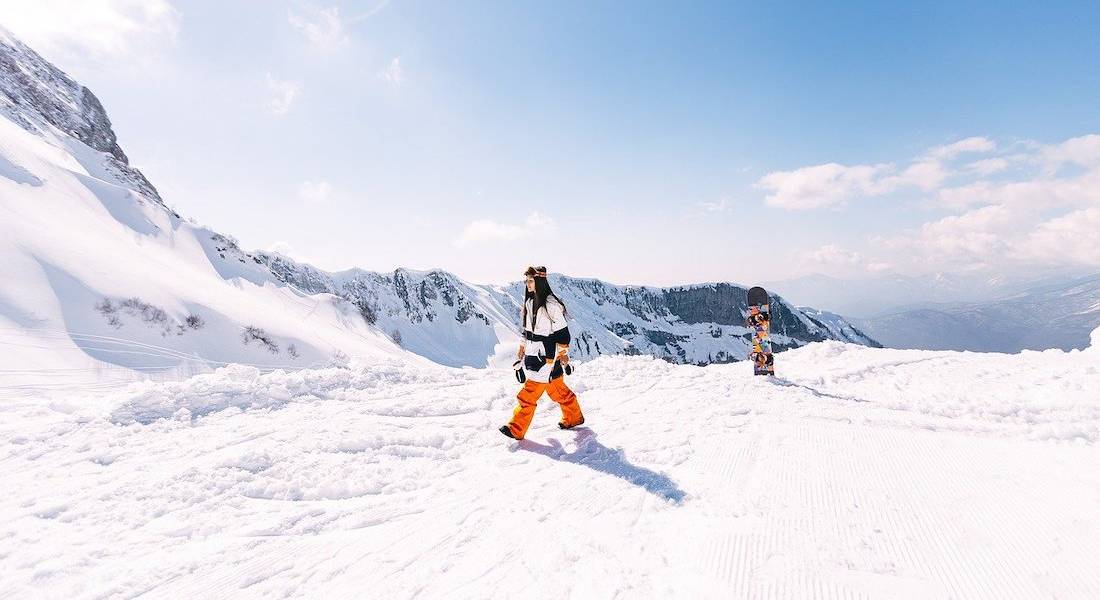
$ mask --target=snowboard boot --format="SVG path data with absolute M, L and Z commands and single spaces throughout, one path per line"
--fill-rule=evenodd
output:
M 563 422 L 558 422 L 558 427 L 563 430 L 567 430 L 572 429 L 585 423 L 585 419 L 584 421 L 583 415 L 580 421 L 572 425 L 568 425 Z
M 509 426 L 505 425 L 498 430 L 507 437 L 514 439 L 519 439 L 514 436 Z

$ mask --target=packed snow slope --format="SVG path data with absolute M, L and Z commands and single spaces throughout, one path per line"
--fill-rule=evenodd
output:
M 461 369 L 381 361 L 366 367 L 267 372 L 238 365 L 176 383 L 119 383 L 112 389 L 0 388 L 0 466 L 6 489 L 0 500 L 0 598 L 688 598 L 1098 598 L 1100 588 L 1100 329 L 1089 350 L 992 354 L 876 349 L 834 342 L 814 343 L 779 355 L 776 379 L 753 377 L 748 363 L 696 367 L 642 357 L 602 357 L 579 365 L 569 382 L 578 392 L 588 423 L 575 431 L 559 431 L 557 406 L 545 399 L 527 439 L 516 443 L 495 431 L 509 417 L 516 388 L 509 369 Z

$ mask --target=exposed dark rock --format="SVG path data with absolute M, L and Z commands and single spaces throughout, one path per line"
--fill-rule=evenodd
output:
M 163 201 L 155 188 L 140 171 L 130 166 L 128 158 L 119 145 L 107 114 L 98 98 L 87 88 L 78 84 L 67 75 L 24 44 L 14 39 L 0 29 L 0 106 L 14 117 L 14 121 L 29 131 L 37 133 L 43 125 L 49 125 L 107 156 L 102 166 L 116 175 L 133 189 L 163 205 Z

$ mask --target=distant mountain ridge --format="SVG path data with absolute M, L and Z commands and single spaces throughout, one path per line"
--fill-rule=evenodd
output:
M 278 280 L 308 293 L 331 293 L 354 305 L 368 322 L 400 340 L 403 347 L 441 363 L 457 366 L 479 365 L 501 339 L 517 332 L 523 288 L 519 281 L 503 286 L 471 284 L 444 270 L 423 272 L 401 269 L 385 274 L 356 269 L 331 274 L 275 253 L 242 251 L 234 244 L 225 250 L 241 262 L 265 265 Z M 614 285 L 598 280 L 551 274 L 552 287 L 569 308 L 574 338 L 572 351 L 576 357 L 588 358 L 603 354 L 647 354 L 678 363 L 708 364 L 745 360 L 751 346 L 749 330 L 742 324 L 747 310 L 745 288 L 729 283 L 698 284 L 664 288 Z M 773 339 L 778 350 L 830 339 L 877 347 L 878 343 L 840 316 L 797 308 L 773 295 Z
M 1090 343 L 1090 333 L 1100 325 L 1100 273 L 1057 284 L 1043 285 L 989 302 L 930 304 L 926 306 L 865 319 L 851 319 L 871 335 L 888 347 L 942 350 L 959 350 L 1013 352 L 1058 348 L 1066 350 L 1087 348 Z
M 935 273 L 923 275 L 905 275 L 897 273 L 884 273 L 873 276 L 847 279 L 815 274 L 786 280 L 763 283 L 765 287 L 785 295 L 800 305 L 827 306 L 832 311 L 850 318 L 867 319 L 924 307 L 935 303 L 977 303 L 994 301 L 1038 287 L 1061 284 L 1090 274 L 1079 269 L 1064 269 L 1031 276 L 1015 275 L 1011 276 L 994 273 Z

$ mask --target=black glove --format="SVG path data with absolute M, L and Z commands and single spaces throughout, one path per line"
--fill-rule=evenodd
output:
M 524 364 L 526 368 L 535 372 L 540 371 L 545 364 L 545 359 L 541 356 L 527 355 L 524 360 Z
M 574 370 L 572 364 L 573 363 L 566 363 L 564 366 L 564 373 L 567 375 L 572 375 Z
M 518 382 L 522 384 L 526 382 L 526 377 L 522 362 L 521 360 L 516 360 L 513 365 L 515 376 Z

